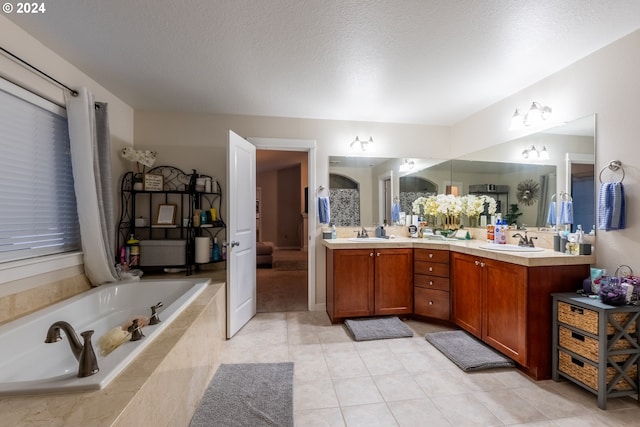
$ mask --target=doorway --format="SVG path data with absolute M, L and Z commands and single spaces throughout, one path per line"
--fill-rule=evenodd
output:
M 257 305 L 257 312 L 307 311 L 309 307 L 309 295 L 308 226 L 308 197 L 304 196 L 308 188 L 308 152 L 268 149 L 257 149 L 256 154 L 256 188 L 260 189 L 256 207 L 257 246 L 258 254 L 256 275 L 257 287 L 256 301 Z

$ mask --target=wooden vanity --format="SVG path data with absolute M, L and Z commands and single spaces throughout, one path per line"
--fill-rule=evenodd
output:
M 424 241 L 420 239 L 398 238 L 384 242 L 354 242 L 349 239 L 324 240 L 327 257 L 327 312 L 332 322 L 336 323 L 350 317 L 390 315 L 448 322 L 461 328 L 517 362 L 519 368 L 536 380 L 551 379 L 552 293 L 576 291 L 589 274 L 591 264 L 595 262 L 595 256 L 573 256 L 548 250 L 537 252 L 501 252 L 479 248 L 481 241 Z

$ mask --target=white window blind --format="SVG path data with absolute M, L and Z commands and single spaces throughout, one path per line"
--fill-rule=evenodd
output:
M 71 165 L 70 149 L 66 113 L 64 109 L 0 78 L 0 262 L 4 262 L 80 250 L 80 235 Z

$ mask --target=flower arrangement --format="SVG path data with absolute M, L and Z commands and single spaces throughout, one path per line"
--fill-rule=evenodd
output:
M 152 167 L 156 160 L 157 153 L 153 151 L 147 150 L 135 150 L 130 147 L 126 147 L 121 150 L 121 156 L 125 159 L 136 163 L 136 170 L 137 174 L 145 172 L 145 167 Z M 142 170 L 140 170 L 140 165 L 142 165 Z
M 496 200 L 489 196 L 483 195 L 477 196 L 473 195 L 459 196 L 440 194 L 427 197 L 420 197 L 413 202 L 412 209 L 414 214 L 440 218 L 442 225 L 446 228 L 457 228 L 461 214 L 472 218 L 476 218 L 485 211 L 485 205 L 488 205 L 488 212 L 491 216 L 495 213 L 497 206 Z

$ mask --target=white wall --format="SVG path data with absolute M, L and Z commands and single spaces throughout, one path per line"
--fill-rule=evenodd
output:
M 0 39 L 4 48 L 71 87 L 86 86 L 94 94 L 97 101 L 108 102 L 108 106 L 112 144 L 112 158 L 114 190 L 118 189 L 118 181 L 121 174 L 130 166 L 120 158 L 119 152 L 122 147 L 133 144 L 133 109 L 71 64 L 47 48 L 40 42 L 18 27 L 4 16 L 0 16 Z M 0 266 L 1 297 L 8 292 L 13 293 L 28 289 L 29 285 L 23 279 L 16 287 L 9 283 L 20 277 L 40 276 L 33 283 L 45 283 L 49 280 L 60 280 L 59 274 L 51 274 L 59 269 L 69 267 L 68 262 L 59 260 L 46 264 L 40 258 L 37 264 L 29 267 L 16 267 L 16 263 L 7 263 Z M 64 105 L 63 90 L 0 54 L 0 76 L 44 97 L 60 105 Z M 114 200 L 119 202 L 119 197 L 115 190 Z M 7 200 L 0 203 L 9 203 Z
M 612 160 L 621 160 L 626 174 L 624 181 L 627 206 L 627 229 L 623 231 L 598 231 L 596 249 L 597 265 L 612 272 L 621 264 L 629 264 L 635 272 L 640 272 L 640 262 L 633 257 L 640 249 L 640 225 L 638 213 L 640 209 L 640 197 L 638 186 L 640 175 L 640 145 L 638 141 L 640 134 L 640 105 L 638 101 L 640 92 L 640 29 L 557 73 L 455 125 L 452 129 L 451 150 L 455 156 L 523 136 L 524 132 L 516 133 L 508 130 L 510 119 L 516 107 L 523 108 L 535 100 L 553 108 L 553 118 L 555 122 L 572 120 L 597 113 L 596 134 L 596 174 Z

